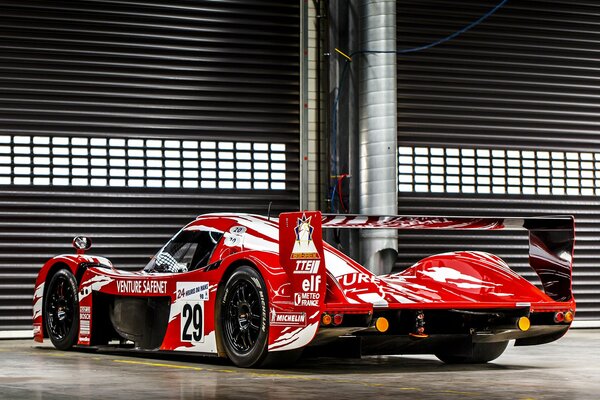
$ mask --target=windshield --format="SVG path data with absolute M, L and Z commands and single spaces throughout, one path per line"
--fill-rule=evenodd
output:
M 143 270 L 146 272 L 169 272 L 174 273 L 191 271 L 206 266 L 216 245 L 223 235 L 223 232 L 213 231 L 204 231 L 196 230 L 190 231 L 182 230 L 169 241 L 150 261 Z

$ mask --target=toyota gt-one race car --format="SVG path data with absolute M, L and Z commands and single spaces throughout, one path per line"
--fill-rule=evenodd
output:
M 177 233 L 140 272 L 117 270 L 107 258 L 85 254 L 91 243 L 85 236 L 73 240 L 78 254 L 55 256 L 42 267 L 35 286 L 33 323 L 36 342 L 48 336 L 56 348 L 65 350 L 74 347 L 125 348 L 137 351 L 185 352 L 226 357 L 242 368 L 293 362 L 304 348 L 317 355 L 353 355 L 433 353 L 444 362 L 483 363 L 497 358 L 514 338 L 516 346 L 549 343 L 566 334 L 576 312 L 571 283 L 574 224 L 572 217 L 527 218 L 523 219 L 324 215 L 319 212 L 283 212 L 278 219 L 242 214 L 212 214 L 200 216 Z M 513 271 L 502 259 L 489 253 L 470 251 L 446 253 L 425 258 L 402 272 L 378 276 L 323 241 L 323 228 L 400 229 L 525 229 L 529 231 L 529 264 L 539 278 L 540 289 Z

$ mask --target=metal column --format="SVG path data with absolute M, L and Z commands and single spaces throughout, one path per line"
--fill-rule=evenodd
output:
M 359 117 L 360 213 L 368 214 L 393 215 L 397 213 L 398 202 L 397 161 L 397 85 L 396 62 L 396 0 L 366 0 L 361 2 L 361 49 L 365 50 L 360 57 L 359 102 Z M 376 274 L 386 273 L 391 271 L 397 256 L 397 232 L 393 230 L 363 230 L 361 234 L 361 261 Z

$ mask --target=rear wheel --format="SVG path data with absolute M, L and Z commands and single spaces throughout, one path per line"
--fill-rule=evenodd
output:
M 259 366 L 267 356 L 268 326 L 267 290 L 264 281 L 258 272 L 249 266 L 240 266 L 229 278 L 222 293 L 219 303 L 220 307 L 220 328 L 221 338 L 227 355 L 235 365 L 242 367 L 252 367 Z
M 49 283 L 44 302 L 45 320 L 46 330 L 52 343 L 57 349 L 64 350 L 70 349 L 77 342 L 79 322 L 79 309 L 77 283 L 72 273 L 65 269 L 61 269 L 53 275 Z
M 504 352 L 508 345 L 508 341 L 502 341 L 504 342 L 481 343 L 472 343 L 472 355 L 467 356 L 454 354 L 446 352 L 440 352 L 434 354 L 442 361 L 451 364 L 475 364 L 486 363 L 496 359 Z
M 268 300 L 268 294 L 264 280 L 256 270 L 248 266 L 239 266 L 228 280 L 219 297 L 219 334 L 227 355 L 234 364 L 240 367 L 280 367 L 294 363 L 302 353 L 302 349 L 298 349 L 287 351 L 268 352 L 269 317 Z

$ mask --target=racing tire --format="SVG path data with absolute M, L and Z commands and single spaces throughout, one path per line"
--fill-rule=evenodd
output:
M 218 330 L 226 355 L 237 367 L 279 367 L 292 364 L 301 356 L 302 349 L 268 353 L 269 318 L 268 295 L 266 285 L 260 273 L 250 266 L 243 265 L 237 268 L 229 278 L 226 283 L 218 298 Z
M 472 343 L 472 355 L 468 356 L 463 355 L 459 355 L 443 352 L 434 353 L 436 357 L 445 363 L 450 364 L 482 364 L 497 359 L 504 352 L 508 345 L 508 341 L 501 341 L 503 342 L 480 343 Z
M 50 280 L 45 296 L 44 303 L 45 328 L 51 341 L 55 347 L 60 350 L 67 350 L 73 347 L 77 343 L 79 331 L 79 315 L 78 286 L 75 278 L 69 270 L 65 269 L 61 269 L 54 274 Z
M 268 294 L 264 280 L 256 270 L 245 265 L 237 268 L 227 281 L 219 299 L 219 325 L 222 344 L 229 359 L 236 365 L 240 367 L 255 367 L 260 366 L 267 356 L 268 332 Z

